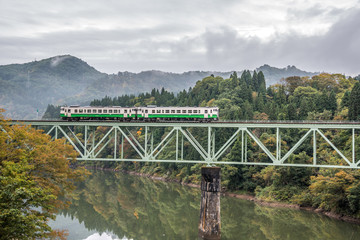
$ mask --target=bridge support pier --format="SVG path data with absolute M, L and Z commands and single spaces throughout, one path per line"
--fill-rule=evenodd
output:
M 199 232 L 199 237 L 202 239 L 221 239 L 221 233 L 220 228 L 221 224 L 220 217 L 220 196 L 221 184 L 220 177 L 221 167 L 203 167 L 201 170 L 202 179 L 201 182 L 201 204 L 200 209 Z

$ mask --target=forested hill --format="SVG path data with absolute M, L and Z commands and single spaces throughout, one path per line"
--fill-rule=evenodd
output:
M 360 86 L 359 81 L 360 77 L 352 78 L 347 78 L 343 75 L 339 74 L 330 74 L 324 73 L 311 77 L 289 77 L 283 80 L 282 84 L 275 84 L 266 88 L 265 83 L 265 79 L 263 73 L 254 71 L 252 75 L 250 71 L 246 70 L 239 77 L 235 71 L 227 80 L 217 76 L 209 76 L 197 82 L 195 86 L 188 91 L 184 90 L 177 94 L 177 95 L 164 89 L 159 90 L 154 89 L 150 92 L 137 95 L 124 95 L 112 98 L 108 96 L 101 99 L 96 99 L 91 102 L 91 106 L 144 106 L 148 105 L 169 106 L 218 106 L 220 109 L 220 118 L 224 120 L 332 120 L 356 120 L 360 119 L 360 102 L 356 99 L 360 98 L 360 91 L 356 87 L 352 90 L 355 83 Z M 53 111 L 58 117 L 58 109 Z M 49 105 L 49 111 L 54 108 Z
M 58 103 L 65 98 L 76 96 L 82 89 L 86 89 L 88 85 L 92 83 L 96 80 L 106 75 L 98 71 L 80 59 L 68 55 L 64 55 L 23 64 L 13 64 L 0 66 L 0 108 L 5 108 L 5 115 L 12 118 L 25 118 L 32 119 L 36 117 L 37 108 L 40 112 L 46 107 L 48 103 Z
M 338 74 L 330 74 L 324 73 L 310 77 L 288 77 L 280 84 L 275 84 L 266 88 L 263 72 L 256 72 L 244 71 L 239 77 L 235 71 L 227 80 L 217 76 L 209 76 L 198 82 L 189 91 L 185 90 L 176 95 L 164 89 L 160 90 L 154 89 L 150 92 L 137 95 L 125 95 L 113 98 L 107 97 L 92 101 L 91 105 L 127 105 L 132 106 L 154 104 L 165 106 L 219 106 L 221 119 L 289 120 L 320 120 L 329 121 L 360 120 L 360 76 L 353 78 Z M 312 207 L 342 215 L 348 215 L 360 218 L 360 174 L 358 170 L 342 169 L 260 166 L 222 165 L 222 187 L 228 190 L 250 193 L 263 200 L 279 201 L 299 204 L 303 206 Z M 151 163 L 98 161 L 89 163 L 98 168 L 117 168 L 123 170 L 135 171 L 187 183 L 200 183 L 200 164 L 193 165 L 180 163 Z M 240 162 L 242 158 L 241 146 L 246 145 L 246 158 L 248 162 L 269 162 L 269 157 L 249 138 L 243 143 L 240 136 L 221 157 L 218 161 L 231 162 Z M 355 159 L 360 159 L 360 148 L 357 144 L 353 150 L 351 146 L 351 131 L 339 129 L 324 129 L 323 134 L 334 142 L 337 148 L 341 149 L 346 157 L 356 153 Z M 323 139 L 319 138 L 319 143 L 316 148 L 318 156 L 317 161 L 324 165 L 339 165 L 344 159 Z M 304 141 L 304 145 L 289 156 L 289 163 L 312 163 L 314 150 L 312 141 Z M 281 132 L 282 156 L 289 151 L 304 133 L 304 129 L 283 129 Z M 275 157 L 275 147 L 276 131 L 272 129 L 252 129 L 252 133 L 270 149 Z M 177 151 L 175 143 L 166 148 L 159 154 L 158 159 L 173 159 Z M 200 154 L 189 144 L 184 144 L 184 159 L 201 159 Z M 231 136 L 234 132 L 230 128 L 216 129 L 215 142 L 225 141 L 224 136 Z M 117 148 L 129 149 L 124 153 L 128 158 L 133 159 L 138 156 L 135 150 L 131 150 L 130 144 L 125 142 Z M 153 131 L 154 142 L 160 142 L 168 132 L 164 129 Z M 188 130 L 197 135 L 198 142 L 206 142 L 207 135 L 195 128 Z M 134 128 L 130 130 L 141 139 L 145 137 L 140 128 Z M 112 148 L 102 151 L 99 157 L 113 156 Z M 95 135 L 98 141 L 105 133 L 105 128 L 99 128 L 101 134 Z M 353 136 L 356 142 L 360 142 L 360 136 L 358 132 Z
M 159 89 L 163 88 L 168 91 L 176 93 L 194 86 L 196 82 L 210 75 L 219 76 L 223 78 L 229 78 L 232 72 L 193 71 L 181 73 L 172 73 L 157 71 L 145 71 L 138 73 L 124 72 L 120 72 L 116 74 L 106 74 L 98 71 L 80 59 L 69 55 L 63 55 L 23 64 L 15 64 L 0 66 L 0 108 L 6 108 L 5 116 L 17 119 L 33 119 L 37 117 L 37 109 L 41 116 L 48 104 L 54 104 L 58 105 L 67 104 L 73 104 L 88 105 L 91 100 L 95 98 L 99 99 L 107 95 L 112 97 L 127 94 L 137 94 L 146 92 L 150 92 L 153 88 Z M 281 69 L 265 65 L 259 68 L 263 72 L 268 85 L 290 76 L 311 76 L 315 73 L 305 72 L 293 67 L 289 67 Z M 244 71 L 237 71 L 238 76 Z

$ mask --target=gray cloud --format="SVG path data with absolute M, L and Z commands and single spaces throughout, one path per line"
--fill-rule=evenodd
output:
M 78 1 L 71 2 L 72 8 L 65 8 L 64 3 L 55 2 L 31 1 L 32 5 L 24 1 L 10 1 L 16 4 L 5 4 L 0 13 L 4 13 L 6 18 L 0 19 L 0 64 L 31 61 L 35 59 L 45 58 L 57 55 L 70 54 L 81 58 L 99 70 L 109 73 L 120 71 L 139 71 L 151 69 L 180 72 L 191 70 L 218 70 L 222 71 L 241 70 L 245 68 L 253 69 L 265 63 L 279 67 L 294 65 L 309 71 L 323 71 L 356 74 L 360 72 L 358 58 L 360 51 L 357 45 L 360 41 L 360 12 L 359 8 L 352 8 L 315 4 L 298 8 L 290 8 L 285 3 L 267 11 L 267 1 L 258 2 L 262 4 L 252 5 L 246 1 L 213 1 L 209 2 L 200 0 L 186 4 L 182 1 L 166 1 L 162 0 L 150 1 L 108 1 L 106 5 L 101 1 Z M 304 34 L 312 25 L 312 21 L 320 27 L 331 26 L 319 33 L 313 34 L 316 29 Z M 266 38 L 261 34 L 263 30 L 272 31 Z M 21 6 L 29 11 L 21 11 Z M 301 31 L 296 27 L 302 25 Z M 4 1 L 0 0 L 0 8 Z M 272 14 L 271 10 L 279 14 Z M 44 8 L 38 8 L 43 4 Z

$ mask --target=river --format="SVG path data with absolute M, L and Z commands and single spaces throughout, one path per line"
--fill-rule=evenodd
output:
M 178 184 L 152 180 L 147 178 L 109 171 L 95 171 L 86 181 L 79 184 L 72 197 L 72 205 L 67 209 L 59 213 L 55 221 L 50 223 L 53 228 L 60 229 L 67 229 L 69 233 L 68 240 L 74 240 L 85 239 L 89 240 L 142 239 L 197 239 L 200 202 L 200 190 Z M 348 223 L 333 219 L 323 215 L 295 209 L 264 207 L 249 201 L 223 196 L 221 200 L 222 239 L 289 239 L 293 240 L 316 239 L 360 239 L 360 225 Z

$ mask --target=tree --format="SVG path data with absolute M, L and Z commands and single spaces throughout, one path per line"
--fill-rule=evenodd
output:
M 0 110 L 0 129 L 4 130 L 0 132 L 0 180 L 1 184 L 0 189 L 0 219 L 1 239 L 31 239 L 41 237 L 48 237 L 52 234 L 51 229 L 47 224 L 48 219 L 54 219 L 57 210 L 67 206 L 67 202 L 59 197 L 66 197 L 74 188 L 74 182 L 83 179 L 87 174 L 86 170 L 82 168 L 71 168 L 70 164 L 74 163 L 76 158 L 77 154 L 71 145 L 64 143 L 64 140 L 60 139 L 52 141 L 49 135 L 43 134 L 41 130 L 36 130 L 28 126 L 8 125 L 1 115 L 2 110 Z
M 359 120 L 360 118 L 360 83 L 358 82 L 356 82 L 350 94 L 349 105 L 349 112 L 348 114 L 349 120 Z
M 266 91 L 266 84 L 265 77 L 262 71 L 261 70 L 258 74 L 258 84 L 259 88 L 258 91 L 262 93 L 265 93 Z

